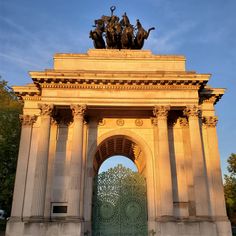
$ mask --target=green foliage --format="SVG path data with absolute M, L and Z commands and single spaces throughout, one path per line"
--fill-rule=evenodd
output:
M 228 166 L 227 168 L 230 174 L 231 175 L 225 175 L 224 178 L 225 181 L 224 186 L 225 195 L 227 211 L 229 218 L 232 224 L 232 225 L 236 225 L 236 154 L 232 153 L 228 159 L 227 162 L 228 162 Z
M 8 86 L 6 81 L 0 79 L 0 207 L 6 211 L 9 216 L 10 212 L 13 192 L 14 182 L 18 152 L 20 136 L 20 128 L 19 115 L 22 111 L 22 107 L 14 93 L 12 89 Z

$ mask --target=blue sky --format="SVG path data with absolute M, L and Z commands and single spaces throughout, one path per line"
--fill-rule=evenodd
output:
M 40 70 L 52 68 L 53 54 L 60 52 L 67 53 L 83 53 L 94 46 L 88 36 L 89 32 L 92 28 L 93 22 L 102 15 L 110 15 L 110 6 L 115 5 L 117 8 L 114 14 L 121 16 L 125 11 L 134 25 L 138 18 L 145 28 L 156 27 L 145 44 L 145 49 L 151 49 L 154 54 L 176 54 L 185 55 L 187 59 L 187 69 L 196 71 L 200 73 L 211 73 L 212 77 L 209 83 L 210 86 L 227 88 L 227 92 L 216 106 L 217 114 L 219 118 L 218 129 L 219 145 L 223 169 L 224 173 L 226 169 L 226 159 L 232 152 L 236 152 L 236 134 L 235 123 L 236 111 L 235 107 L 236 97 L 235 75 L 236 59 L 236 0 L 230 0 L 163 0 L 109 1 L 50 0 L 0 0 L 0 75 L 12 85 L 22 85 L 31 82 L 27 71 Z

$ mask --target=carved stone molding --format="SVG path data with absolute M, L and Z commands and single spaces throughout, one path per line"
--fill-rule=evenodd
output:
M 204 125 L 204 126 L 209 127 L 216 127 L 218 121 L 218 117 L 214 116 L 204 116 L 202 119 L 202 121 Z
M 77 105 L 72 104 L 70 107 L 72 111 L 73 117 L 76 118 L 83 118 L 85 114 L 86 110 L 86 108 L 87 108 L 85 104 Z
M 135 121 L 135 125 L 138 126 L 142 126 L 143 124 L 143 120 L 141 119 L 136 119 Z
M 180 117 L 179 120 L 180 126 L 183 127 L 188 127 L 188 122 L 187 118 L 183 117 Z
M 158 119 L 155 117 L 151 117 L 151 122 L 153 126 L 158 126 Z
M 20 115 L 19 117 L 22 124 L 23 125 L 29 125 L 29 126 L 36 122 L 37 118 L 37 116 L 35 115 Z
M 193 105 L 192 106 L 188 106 L 184 109 L 183 113 L 185 113 L 183 114 L 189 117 L 199 117 L 200 115 L 200 113 L 199 106 Z
M 167 119 L 168 113 L 170 109 L 170 106 L 155 106 L 153 110 L 153 115 L 156 117 L 164 119 Z
M 119 126 L 123 126 L 124 124 L 124 120 L 122 119 L 117 119 L 116 124 Z
M 41 115 L 46 116 L 51 116 L 52 114 L 53 108 L 53 104 L 38 104 L 38 106 L 41 110 Z

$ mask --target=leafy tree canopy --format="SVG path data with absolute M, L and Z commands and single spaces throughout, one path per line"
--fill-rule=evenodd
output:
M 232 153 L 228 159 L 227 162 L 228 162 L 228 166 L 227 168 L 230 174 L 224 176 L 225 183 L 224 184 L 225 197 L 226 201 L 227 212 L 232 225 L 236 225 L 236 154 Z
M 19 102 L 12 89 L 8 86 L 6 81 L 0 79 L 0 208 L 6 211 L 8 216 L 10 212 L 13 192 L 14 182 L 18 152 L 20 136 L 20 128 L 19 115 L 22 110 L 22 106 Z

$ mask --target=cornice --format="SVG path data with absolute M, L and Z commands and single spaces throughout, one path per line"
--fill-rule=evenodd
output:
M 42 88 L 87 88 L 91 89 L 95 88 L 116 89 L 150 89 L 165 88 L 162 86 L 167 86 L 166 88 L 173 88 L 173 86 L 184 88 L 187 86 L 194 86 L 195 89 L 199 87 L 204 87 L 210 78 L 210 74 L 197 74 L 194 72 L 145 72 L 106 72 L 102 73 L 97 71 L 83 72 L 79 71 L 75 72 L 46 70 L 48 71 L 42 72 L 30 72 L 32 79 L 36 85 Z
M 36 85 L 37 84 L 28 84 L 24 86 L 14 86 L 12 87 L 15 93 L 19 99 L 26 100 L 40 100 L 39 97 L 41 95 L 41 91 L 40 90 Z
M 33 80 L 38 81 L 46 81 L 48 80 L 57 82 L 64 80 L 83 80 L 87 81 L 98 80 L 100 79 L 105 81 L 108 80 L 126 80 L 135 81 L 140 79 L 145 81 L 162 80 L 162 79 L 167 80 L 181 80 L 179 81 L 191 80 L 208 81 L 211 75 L 212 74 L 198 74 L 193 71 L 112 71 L 90 70 L 78 70 L 74 71 L 64 70 L 57 70 L 49 69 L 51 70 L 39 71 L 33 71 L 29 73 Z
M 205 103 L 211 103 L 215 105 L 221 98 L 224 94 L 225 93 L 225 89 L 223 88 L 212 88 L 208 86 L 206 86 L 201 92 L 200 90 L 199 96 L 200 104 Z
M 182 84 L 184 85 L 171 84 L 171 81 L 169 81 L 165 84 L 159 84 L 155 85 L 151 84 L 150 85 L 136 84 L 131 85 L 127 84 L 119 84 L 111 85 L 113 84 L 107 85 L 109 84 L 83 84 L 63 83 L 56 83 L 50 84 L 45 83 L 41 84 L 41 88 L 62 88 L 81 89 L 103 89 L 122 90 L 148 90 L 167 89 L 182 89 L 180 90 L 187 89 L 185 90 L 193 89 L 198 90 L 201 85 L 201 84 L 198 83 L 194 84 L 194 83 L 187 85 Z

